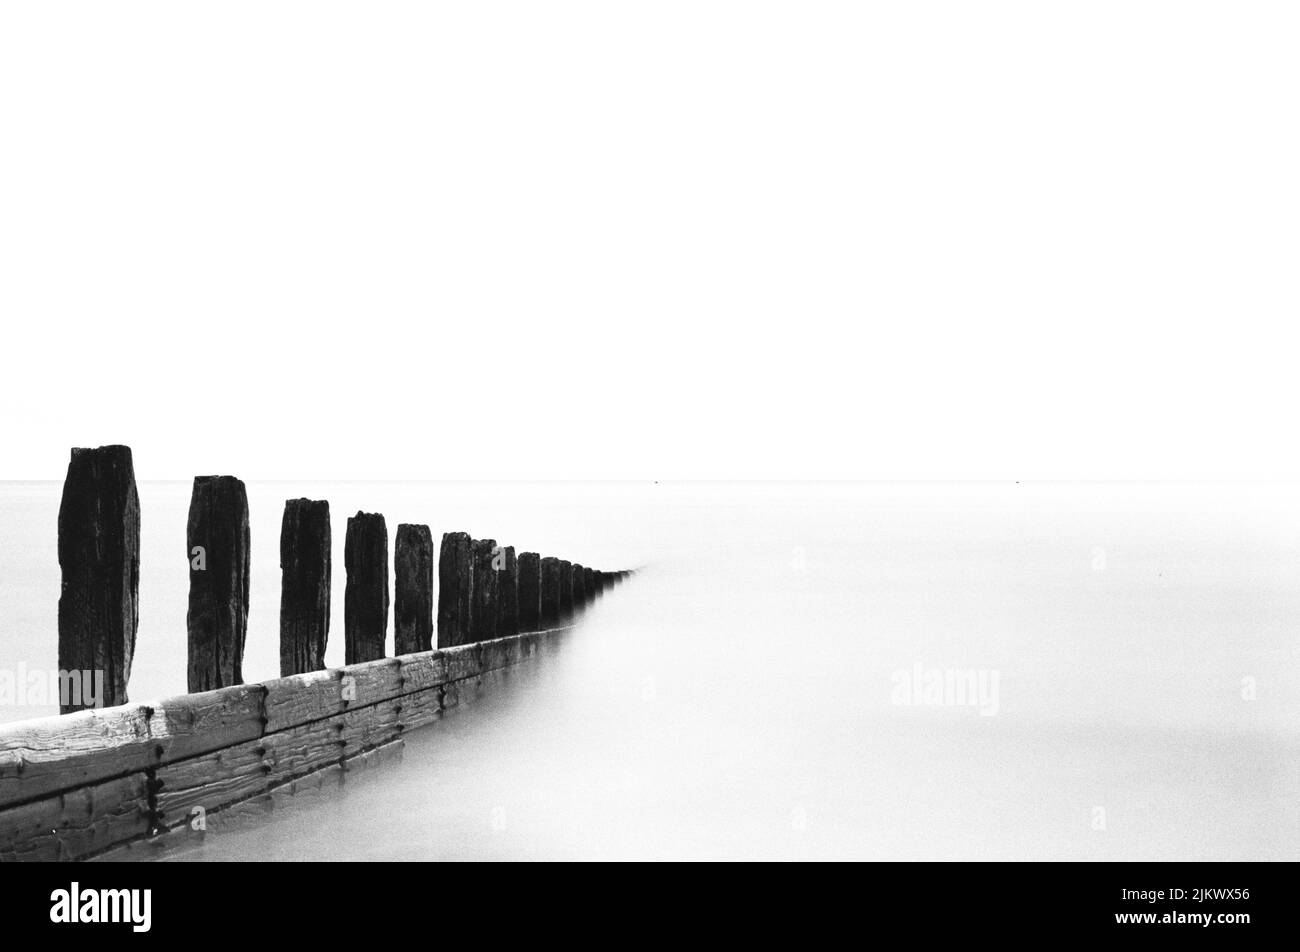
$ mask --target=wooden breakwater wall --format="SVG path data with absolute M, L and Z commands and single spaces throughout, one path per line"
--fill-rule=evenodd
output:
M 603 572 L 454 532 L 444 534 L 437 563 L 428 526 L 402 524 L 396 538 L 395 657 L 385 657 L 390 598 L 387 533 L 382 514 L 360 513 L 348 520 L 345 554 L 345 668 L 323 669 L 331 606 L 331 529 L 327 501 L 300 499 L 286 501 L 281 532 L 280 679 L 244 685 L 241 665 L 248 620 L 249 570 L 248 501 L 242 482 L 230 476 L 195 478 L 185 552 L 191 561 L 187 677 L 190 694 L 147 705 L 129 704 L 126 693 L 138 624 L 140 509 L 130 448 L 112 446 L 73 451 L 59 516 L 59 557 L 63 578 L 59 607 L 59 673 L 103 675 L 104 688 L 92 698 L 77 689 L 61 699 L 59 716 L 0 726 L 0 861 L 82 859 L 187 824 L 193 811 L 210 812 L 260 796 L 400 742 L 405 732 L 430 724 L 563 635 L 584 604 L 633 572 Z M 434 578 L 439 579 L 435 624 Z
M 0 861 L 87 859 L 109 849 L 189 824 L 197 809 L 205 815 L 261 795 L 389 745 L 473 699 L 511 667 L 532 659 L 570 629 L 551 629 L 443 650 L 435 650 L 172 698 L 157 703 L 89 710 L 0 726 Z

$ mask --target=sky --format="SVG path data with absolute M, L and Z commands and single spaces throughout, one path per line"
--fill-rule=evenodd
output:
M 181 479 L 214 471 L 261 479 L 1300 479 L 1294 344 L 1300 211 L 1300 61 L 1293 55 L 1300 10 L 1283 3 L 661 3 L 441 3 L 5 4 L 0 11 L 0 312 L 3 322 L 1 479 L 61 479 L 71 446 L 130 443 L 139 479 Z

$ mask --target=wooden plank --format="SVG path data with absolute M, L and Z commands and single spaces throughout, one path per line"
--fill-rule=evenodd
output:
M 470 644 L 443 651 L 446 667 L 446 676 L 448 681 L 454 681 L 469 677 L 477 676 L 481 671 L 480 644 Z
M 76 860 L 149 832 L 151 823 L 146 774 L 141 772 L 6 809 L 0 811 L 0 861 L 55 861 Z
M 163 764 L 216 750 L 260 737 L 263 731 L 266 689 L 260 684 L 237 686 L 164 700 L 155 705 L 149 723 L 150 734 L 160 748 L 159 759 Z
M 350 756 L 354 748 L 367 749 L 396 739 L 401 734 L 400 715 L 402 707 L 402 699 L 389 699 L 377 704 L 349 711 L 341 716 L 343 727 L 340 735 L 345 745 L 344 756 Z
M 443 687 L 439 686 L 403 696 L 400 700 L 399 725 L 403 734 L 430 724 L 441 718 Z
M 348 666 L 340 670 L 343 682 L 342 698 L 345 710 L 374 703 L 395 697 L 403 693 L 402 685 L 401 662 L 396 658 L 383 658 L 372 661 Z M 348 679 L 352 681 L 348 690 Z
M 446 659 L 441 651 L 431 651 L 399 657 L 401 692 L 407 694 L 439 686 L 448 680 Z
M 189 821 L 193 808 L 200 807 L 209 812 L 265 792 L 268 786 L 268 768 L 264 761 L 265 747 L 261 739 L 244 743 L 157 768 L 155 780 L 156 822 L 161 826 L 171 826 Z
M 318 720 L 264 737 L 262 743 L 264 748 L 263 761 L 270 769 L 267 775 L 267 787 L 274 787 L 338 763 L 342 759 L 346 745 L 343 735 L 344 725 L 341 715 L 323 720 Z
M 489 671 L 510 666 L 518 663 L 521 657 L 521 643 L 517 635 L 516 637 L 492 640 L 482 644 L 481 663 L 481 672 L 485 673 Z
M 481 686 L 481 678 L 476 676 L 471 678 L 467 678 L 448 682 L 443 689 L 442 705 L 444 714 L 472 703 L 478 698 Z
M 285 677 L 264 682 L 262 686 L 266 692 L 265 705 L 266 723 L 265 730 L 268 735 L 310 722 L 336 715 L 343 711 L 341 672 L 336 668 Z
M 0 726 L 0 807 L 34 799 L 77 786 L 82 786 L 157 764 L 157 747 L 149 736 L 149 709 L 139 705 L 126 705 L 30 720 Z

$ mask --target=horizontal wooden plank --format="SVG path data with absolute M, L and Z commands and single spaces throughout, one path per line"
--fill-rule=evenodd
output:
M 274 787 L 332 765 L 337 765 L 343 757 L 346 744 L 342 714 L 331 718 L 310 722 L 263 738 L 264 762 L 270 769 L 267 775 L 268 786 Z
M 149 709 L 138 704 L 90 710 L 0 725 L 0 807 L 38 798 L 147 767 L 158 762 L 157 746 L 151 742 L 149 730 Z
M 480 688 L 480 677 L 473 677 L 450 682 L 444 685 L 442 705 L 444 713 L 449 712 L 472 703 L 478 696 Z
M 450 648 L 442 649 L 446 670 L 446 677 L 448 682 L 456 681 L 464 678 L 477 676 L 481 671 L 481 647 L 479 643 L 474 643 Z
M 155 782 L 156 820 L 161 827 L 189 821 L 195 806 L 209 812 L 256 795 L 267 790 L 267 769 L 263 757 L 265 749 L 260 739 L 157 768 Z
M 266 718 L 265 733 L 270 734 L 342 713 L 344 707 L 341 694 L 341 670 L 329 669 L 270 680 L 262 684 L 266 692 L 265 705 Z
M 482 642 L 481 663 L 481 671 L 485 672 L 507 667 L 518 663 L 522 656 L 522 641 L 516 636 Z
M 139 772 L 126 777 L 81 787 L 69 792 L 0 810 L 0 861 L 53 861 L 76 860 L 149 832 L 151 821 L 145 772 Z
M 401 733 L 399 717 L 402 705 L 400 699 L 389 699 L 374 705 L 349 711 L 342 715 L 343 728 L 341 738 L 345 744 L 344 756 L 352 756 L 355 748 L 364 749 L 378 746 L 396 739 Z
M 0 859 L 75 859 L 146 834 L 155 818 L 167 825 L 186 824 L 195 805 L 210 811 L 248 799 L 300 778 L 336 768 L 347 759 L 397 743 L 403 733 L 437 721 L 445 712 L 473 702 L 487 687 L 507 680 L 509 668 L 537 655 L 569 629 L 551 630 L 197 694 L 167 699 L 153 706 L 131 705 L 0 726 Z M 157 815 L 150 812 L 147 768 L 152 768 Z
M 402 693 L 407 694 L 440 686 L 448 679 L 446 659 L 440 650 L 400 656 Z
M 404 695 L 400 699 L 399 722 L 403 734 L 431 723 L 441 718 L 443 686 L 439 685 L 426 690 Z
M 399 696 L 402 692 L 401 662 L 396 658 L 385 658 L 374 661 L 351 665 L 341 669 L 345 710 L 370 705 Z M 347 683 L 351 679 L 351 690 Z
M 259 738 L 263 732 L 265 688 L 259 684 L 236 686 L 166 699 L 154 705 L 149 724 L 151 737 L 159 747 L 160 762 L 165 764 Z

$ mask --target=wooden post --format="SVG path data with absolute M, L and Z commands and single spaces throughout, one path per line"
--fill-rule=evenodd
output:
M 187 529 L 187 557 L 190 568 L 188 619 L 188 691 L 194 693 L 243 684 L 242 671 L 249 608 L 250 556 L 249 513 L 244 482 L 232 476 L 201 476 L 194 479 Z
M 518 557 L 518 631 L 525 632 L 540 630 L 542 626 L 541 585 L 541 560 L 539 554 L 534 552 L 523 552 Z
M 574 600 L 575 610 L 581 610 L 585 605 L 587 600 L 586 585 L 586 571 L 584 566 L 574 563 L 573 568 Z
M 595 576 L 595 570 L 589 567 L 584 567 L 584 595 L 587 602 L 593 601 L 598 592 Z
M 541 623 L 546 628 L 551 628 L 558 624 L 562 608 L 561 582 L 562 570 L 561 561 L 553 556 L 540 559 L 540 583 Z
M 58 665 L 69 676 L 61 678 L 60 713 L 128 703 L 127 690 L 138 627 L 138 596 L 140 533 L 140 510 L 130 447 L 105 446 L 94 449 L 74 448 L 71 452 L 58 518 L 58 557 L 63 581 L 58 609 Z
M 478 642 L 496 638 L 499 588 L 497 560 L 501 558 L 500 551 L 495 540 L 476 540 L 472 541 L 472 608 L 470 618 L 470 641 Z
M 439 649 L 469 643 L 472 594 L 471 550 L 471 537 L 465 532 L 452 532 L 443 534 L 439 557 L 439 593 L 437 635 Z
M 282 522 L 280 545 L 280 562 L 282 573 L 282 591 L 280 615 L 280 660 L 281 676 L 289 676 L 323 669 L 330 624 L 331 594 L 331 529 L 328 501 L 301 498 L 286 501 Z
M 519 567 L 514 546 L 504 546 L 500 551 L 501 569 L 497 572 L 499 589 L 499 605 L 497 631 L 497 637 L 504 637 L 514 635 L 520 631 L 518 598 L 519 584 Z
M 434 555 L 432 535 L 428 525 L 399 524 L 394 548 L 395 578 L 394 614 L 395 618 L 395 652 L 398 656 L 431 650 L 433 635 L 433 595 Z
M 606 574 L 601 570 L 593 570 L 593 580 L 595 595 L 603 594 L 606 583 Z
M 560 560 L 560 620 L 566 622 L 570 619 L 574 611 L 573 564 L 566 560 Z
M 350 665 L 384 658 L 389 609 L 388 550 L 386 524 L 382 514 L 359 512 L 348 520 L 345 539 L 345 663 Z

